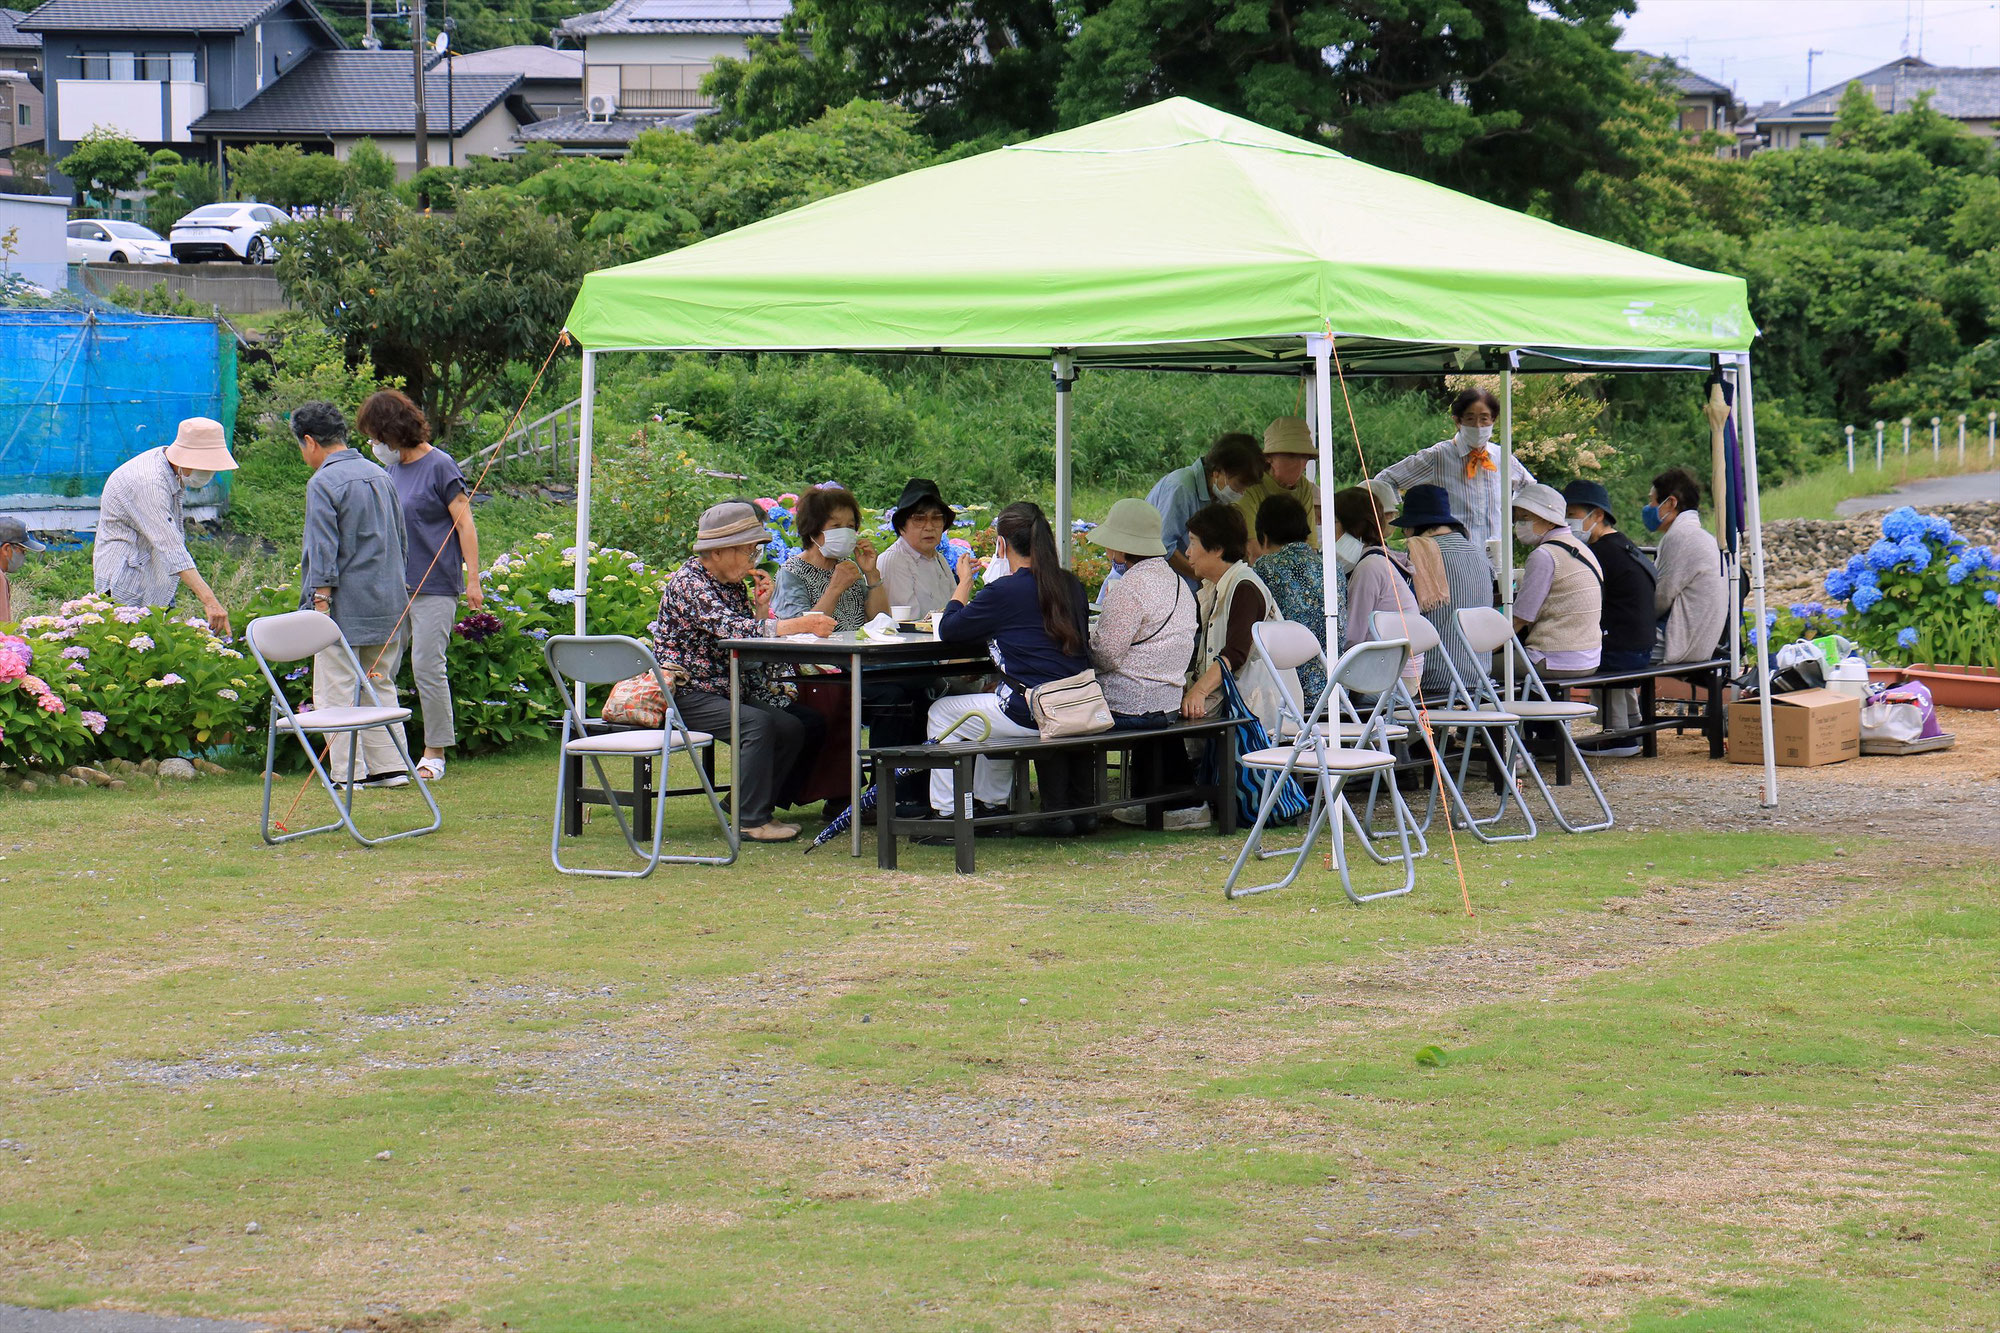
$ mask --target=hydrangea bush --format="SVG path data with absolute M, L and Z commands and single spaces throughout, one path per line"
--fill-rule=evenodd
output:
M 1831 606 L 1823 609 L 1839 630 L 1885 660 L 1902 663 L 1928 662 L 2000 668 L 2000 557 L 1988 546 L 1973 546 L 1941 517 L 1925 515 L 1905 505 L 1882 519 L 1882 539 L 1825 576 L 1828 597 L 1847 604 L 1843 614 Z
M 65 694 L 36 673 L 36 652 L 29 642 L 20 636 L 0 634 L 0 761 L 15 767 L 62 768 L 88 749 L 91 738 L 82 707 L 73 707 Z

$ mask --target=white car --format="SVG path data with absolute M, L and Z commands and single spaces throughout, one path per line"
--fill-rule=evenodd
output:
M 248 264 L 267 264 L 276 259 L 276 238 L 268 233 L 269 228 L 293 221 L 291 214 L 267 204 L 250 201 L 204 205 L 186 214 L 171 227 L 169 235 L 172 257 L 183 263 L 207 260 L 233 260 Z
M 70 222 L 67 227 L 67 258 L 70 263 L 100 262 L 121 263 L 175 263 L 167 241 L 145 226 L 125 221 L 79 220 Z

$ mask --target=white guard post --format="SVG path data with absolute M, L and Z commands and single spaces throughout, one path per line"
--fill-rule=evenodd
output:
M 574 633 L 579 636 L 586 634 L 586 599 L 588 587 L 594 404 L 596 353 L 587 350 L 582 353 L 581 394 L 581 417 L 578 445 L 577 509 L 574 576 Z M 583 684 L 577 683 L 574 704 L 578 717 L 584 716 Z
M 1075 379 L 1072 353 L 1057 349 L 1052 358 L 1052 374 L 1056 389 L 1055 431 L 1055 508 L 1054 525 L 1061 566 L 1068 568 L 1072 564 L 1071 465 L 1071 392 Z
M 1510 349 L 1503 372 L 1502 410 L 1500 420 L 1501 454 L 1499 469 L 1497 532 L 1501 558 L 1499 576 L 1501 606 L 1509 627 L 1513 625 L 1514 587 L 1512 515 L 1512 400 L 1513 372 L 1518 354 Z M 1510 646 L 1503 654 L 1503 699 L 1510 701 L 1515 697 L 1515 663 L 1513 650 Z
M 1332 440 L 1331 381 L 1332 339 L 1325 334 L 1309 334 L 1306 339 L 1307 350 L 1313 362 L 1313 391 L 1310 396 L 1313 427 L 1324 496 L 1329 494 L 1335 476 Z M 1329 661 L 1337 659 L 1341 653 L 1340 608 L 1334 593 L 1339 584 L 1336 543 L 1330 536 L 1331 515 L 1323 514 L 1329 529 L 1322 533 L 1321 552 L 1325 601 L 1326 646 Z M 1329 705 L 1327 721 L 1337 724 L 1329 728 L 1328 749 L 1341 749 L 1339 699 Z M 1309 714 L 1316 701 L 1308 700 L 1305 705 Z
M 1777 779 L 1772 727 L 1769 638 L 1766 620 L 1764 555 L 1761 526 L 1761 511 L 1749 353 L 1735 353 L 1740 446 L 1745 477 L 1745 513 L 1749 536 L 1753 623 L 1758 634 L 1755 643 L 1759 689 L 1759 713 L 1764 775 L 1763 807 L 1774 808 L 1777 804 Z

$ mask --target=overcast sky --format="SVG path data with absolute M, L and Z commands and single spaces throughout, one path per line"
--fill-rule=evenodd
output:
M 1735 88 L 1739 99 L 1753 107 L 1766 100 L 1791 101 L 1906 54 L 1920 54 L 1935 65 L 2000 66 L 2000 3 L 1995 0 L 1641 0 L 1627 21 L 1621 47 L 1671 55 L 1694 70 Z M 1810 87 L 1807 82 L 1808 50 L 1819 52 L 1812 57 Z

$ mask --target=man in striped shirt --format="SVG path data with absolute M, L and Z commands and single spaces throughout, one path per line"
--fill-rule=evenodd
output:
M 1447 493 L 1450 509 L 1476 548 L 1492 562 L 1494 548 L 1488 543 L 1509 538 L 1510 514 L 1502 507 L 1497 455 L 1490 438 L 1500 407 L 1493 394 L 1481 387 L 1464 390 L 1454 399 L 1451 410 L 1458 427 L 1454 436 L 1418 451 L 1378 472 L 1375 477 L 1403 491 L 1421 484 L 1440 485 Z M 1508 499 L 1535 480 L 1518 459 L 1513 459 Z

